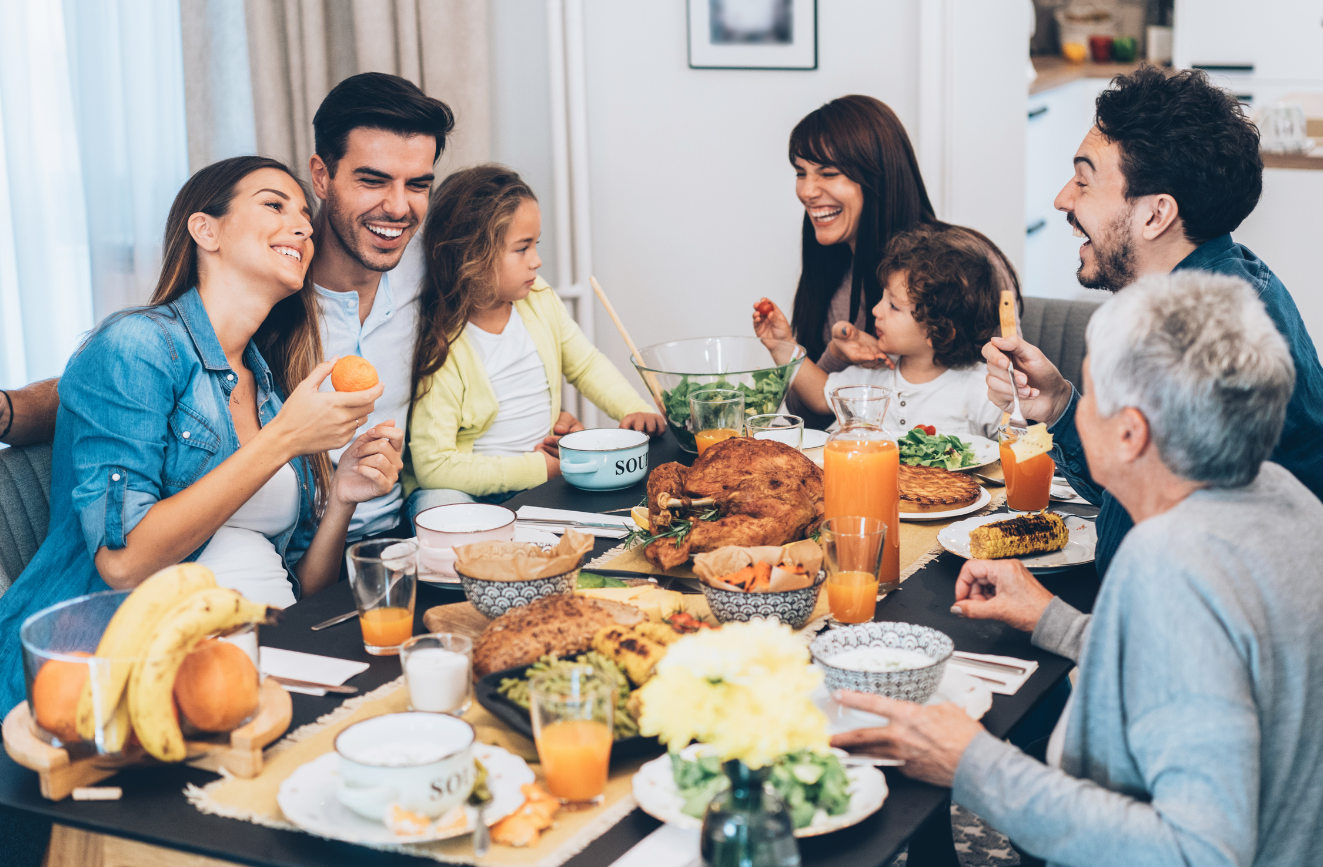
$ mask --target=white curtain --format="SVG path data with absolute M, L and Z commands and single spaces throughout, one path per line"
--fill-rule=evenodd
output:
M 84 333 L 109 312 L 147 300 L 159 269 L 161 233 L 171 200 L 188 173 L 179 10 L 177 0 L 0 0 L 0 342 L 0 385 L 11 387 L 59 373 Z

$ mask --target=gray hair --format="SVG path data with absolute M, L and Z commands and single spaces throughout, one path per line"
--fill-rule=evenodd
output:
M 1251 286 L 1237 277 L 1194 271 L 1144 277 L 1111 298 L 1093 316 L 1086 333 L 1092 387 L 1099 414 L 1108 418 L 1124 407 L 1134 407 L 1144 414 L 1162 462 L 1176 475 L 1216 487 L 1237 487 L 1251 483 L 1279 440 L 1296 376 L 1289 348 Z

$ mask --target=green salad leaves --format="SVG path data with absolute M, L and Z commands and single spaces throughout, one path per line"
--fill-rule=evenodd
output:
M 693 433 L 687 430 L 690 417 L 689 397 L 692 392 L 708 389 L 728 389 L 740 391 L 744 397 L 746 416 L 777 412 L 788 386 L 788 368 L 780 367 L 756 371 L 751 374 L 753 385 L 729 382 L 724 377 L 714 382 L 691 382 L 689 375 L 682 375 L 675 388 L 661 393 L 668 421 L 679 437 L 682 431 L 692 447 Z
M 908 465 L 936 467 L 948 470 L 954 470 L 979 464 L 970 444 L 953 435 L 930 435 L 916 428 L 910 431 L 898 440 L 900 461 Z
M 796 829 L 808 826 L 819 809 L 833 816 L 844 814 L 849 806 L 848 777 L 838 758 L 834 754 L 823 755 L 807 750 L 781 756 L 772 766 L 768 781 L 786 803 Z M 719 759 L 713 756 L 702 756 L 693 760 L 684 759 L 677 753 L 671 753 L 674 779 L 684 801 L 683 813 L 702 819 L 709 803 L 727 784 Z

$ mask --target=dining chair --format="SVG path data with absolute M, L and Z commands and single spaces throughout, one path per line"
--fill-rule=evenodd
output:
M 1039 348 L 1057 367 L 1068 381 L 1080 388 L 1082 375 L 1081 370 L 1085 352 L 1085 333 L 1089 320 L 1101 302 L 1076 301 L 1025 296 L 1023 300 L 1023 312 L 1021 318 L 1021 329 L 1025 339 Z
M 49 442 L 22 447 L 0 448 L 0 595 L 9 588 L 35 553 L 47 534 L 50 512 L 50 493 L 52 458 L 52 447 Z

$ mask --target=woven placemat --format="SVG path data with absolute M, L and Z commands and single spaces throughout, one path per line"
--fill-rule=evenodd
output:
M 264 771 L 256 778 L 248 779 L 226 776 L 201 788 L 191 784 L 184 790 L 189 802 L 202 812 L 287 830 L 301 830 L 284 818 L 276 799 L 281 783 L 297 768 L 332 750 L 335 737 L 348 725 L 367 718 L 407 710 L 407 693 L 402 677 L 367 694 L 346 701 L 339 709 L 293 732 L 267 751 Z M 370 846 L 432 859 L 444 863 L 493 865 L 497 867 L 558 867 L 628 815 L 637 806 L 632 796 L 632 777 L 644 759 L 613 764 L 602 806 L 579 812 L 559 812 L 554 827 L 544 832 L 537 846 L 523 849 L 494 845 L 481 860 L 474 857 L 469 835 L 425 844 Z M 541 784 L 544 780 L 532 741 L 512 731 L 476 703 L 463 718 L 474 726 L 479 742 L 500 746 L 528 761 Z

